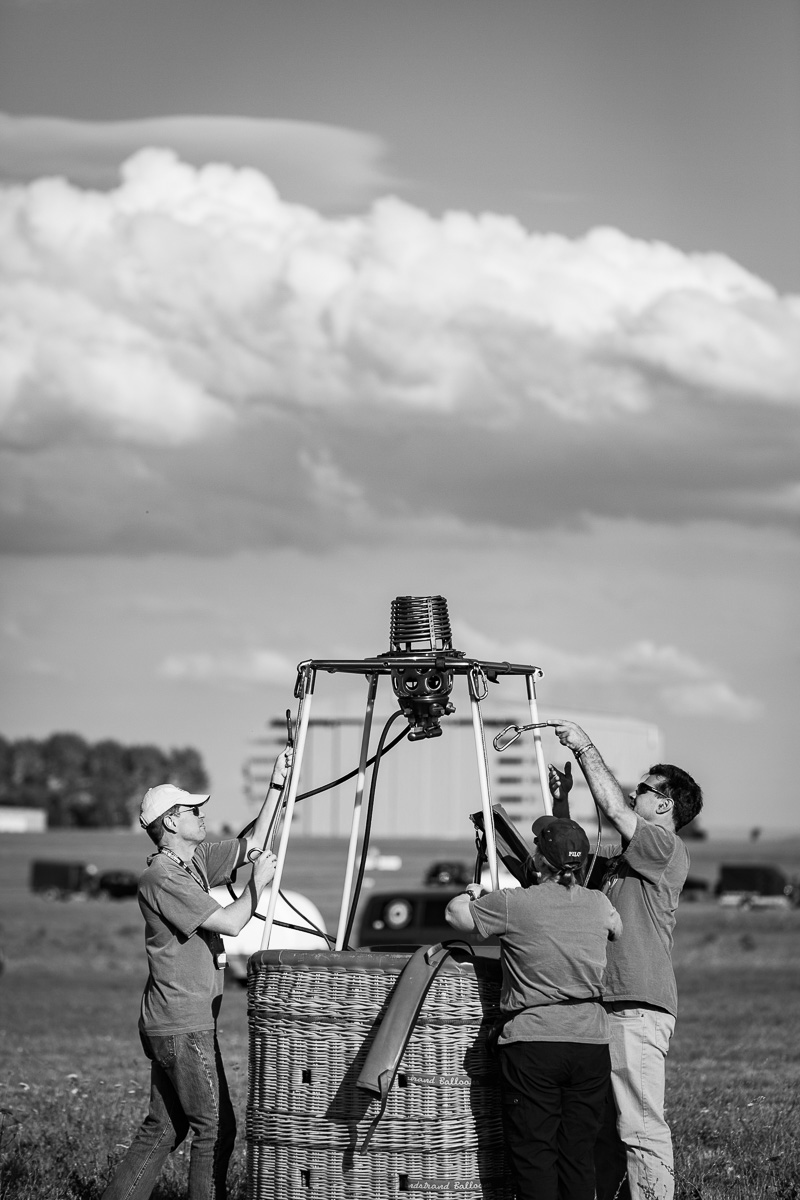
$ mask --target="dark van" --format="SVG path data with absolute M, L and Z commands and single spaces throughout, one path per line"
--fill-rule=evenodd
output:
M 796 890 L 779 867 L 768 864 L 722 864 L 718 881 L 715 888 L 715 894 L 722 905 L 736 907 L 788 907 L 794 899 Z

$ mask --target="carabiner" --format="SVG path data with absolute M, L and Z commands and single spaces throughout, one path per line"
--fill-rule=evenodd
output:
M 480 663 L 474 663 L 470 668 L 468 677 L 470 690 L 472 698 L 478 701 L 485 699 L 488 694 L 488 681 Z
M 313 691 L 313 687 L 315 672 L 311 662 L 314 660 L 305 660 L 298 664 L 294 693 L 294 697 L 302 700 L 309 691 Z
M 501 752 L 508 748 L 525 731 L 547 727 L 549 723 L 548 721 L 540 721 L 520 726 L 515 724 L 511 724 L 505 727 L 493 740 L 493 745 L 496 751 Z M 512 736 L 508 737 L 509 731 L 513 731 Z
M 493 747 L 497 752 L 501 752 L 508 748 L 521 734 L 522 728 L 515 724 L 510 724 L 503 729 L 493 740 Z M 513 731 L 510 737 L 506 735 Z

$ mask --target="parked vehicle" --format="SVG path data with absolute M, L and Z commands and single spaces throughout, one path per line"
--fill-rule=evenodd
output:
M 49 860 L 33 860 L 30 867 L 30 886 L 32 891 L 47 899 L 59 899 L 112 898 L 117 899 L 136 896 L 139 875 L 126 869 L 110 869 L 101 873 L 94 864 Z
M 467 864 L 461 861 L 437 861 L 431 864 L 426 872 L 423 882 L 423 886 L 450 886 L 459 885 L 464 886 L 472 881 L 473 873 Z
M 772 864 L 721 864 L 719 878 L 714 891 L 721 905 L 735 907 L 788 907 L 798 900 L 798 890 L 789 880 L 781 868 Z
M 457 939 L 480 947 L 490 947 L 490 953 L 496 954 L 497 940 L 493 938 L 482 941 L 475 932 L 466 934 L 457 932 L 446 922 L 444 913 L 450 900 L 464 891 L 464 886 L 436 886 L 419 888 L 410 887 L 372 893 L 364 903 L 356 929 L 356 946 L 375 951 L 414 952 L 419 946 Z M 499 887 L 518 887 L 519 883 L 502 867 L 499 872 Z M 483 882 L 489 885 L 488 870 L 484 869 Z
M 710 885 L 707 880 L 689 875 L 685 882 L 681 894 L 681 900 L 695 901 L 708 898 L 710 891 Z
M 97 878 L 92 892 L 100 898 L 122 899 L 137 896 L 139 876 L 133 871 L 121 869 L 104 871 Z
M 30 886 L 32 891 L 47 899 L 66 899 L 74 896 L 91 894 L 95 873 L 94 869 L 81 862 L 75 862 L 48 860 L 33 860 L 30 866 Z
M 441 886 L 429 888 L 403 888 L 371 894 L 364 905 L 358 925 L 356 939 L 358 947 L 375 951 L 413 952 L 420 946 L 458 938 L 473 943 L 478 941 L 476 934 L 458 934 L 446 923 L 444 913 L 451 898 L 463 892 L 464 887 Z

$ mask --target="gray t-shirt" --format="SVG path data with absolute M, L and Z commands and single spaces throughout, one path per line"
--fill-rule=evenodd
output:
M 224 971 L 216 968 L 214 955 L 222 949 L 221 937 L 199 927 L 221 906 L 205 889 L 227 881 L 244 857 L 246 842 L 240 839 L 198 845 L 191 862 L 192 871 L 204 881 L 205 887 L 183 867 L 161 852 L 153 856 L 139 882 L 138 901 L 145 923 L 145 942 L 150 974 L 142 997 L 139 1028 L 154 1035 L 214 1030 L 224 982 Z
M 600 1002 L 608 936 L 614 917 L 612 906 L 603 894 L 577 885 L 567 888 L 550 879 L 541 885 L 490 892 L 469 905 L 477 931 L 482 937 L 499 936 L 503 974 L 501 1011 L 516 1014 L 506 1022 L 498 1044 L 516 1041 L 557 1041 L 603 1043 L 609 1040 L 606 1014 Z
M 627 846 L 601 847 L 600 855 L 610 859 L 602 889 L 621 915 L 624 935 L 609 947 L 603 993 L 605 1002 L 627 1001 L 659 1007 L 677 1017 L 677 989 L 671 957 L 676 914 L 680 893 L 689 870 L 689 853 L 676 831 L 638 818 L 636 830 Z

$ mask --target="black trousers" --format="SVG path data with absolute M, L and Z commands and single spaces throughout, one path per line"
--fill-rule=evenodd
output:
M 612 1088 L 610 1082 L 602 1116 L 598 1137 L 594 1151 L 597 1196 L 598 1200 L 631 1200 L 627 1171 L 627 1158 L 626 1145 L 620 1140 L 617 1123 L 618 1115 Z
M 504 1136 L 516 1183 L 516 1200 L 594 1200 L 595 1178 L 593 1151 L 609 1087 L 610 1057 L 608 1045 L 561 1042 L 514 1042 L 498 1048 L 502 1079 Z

